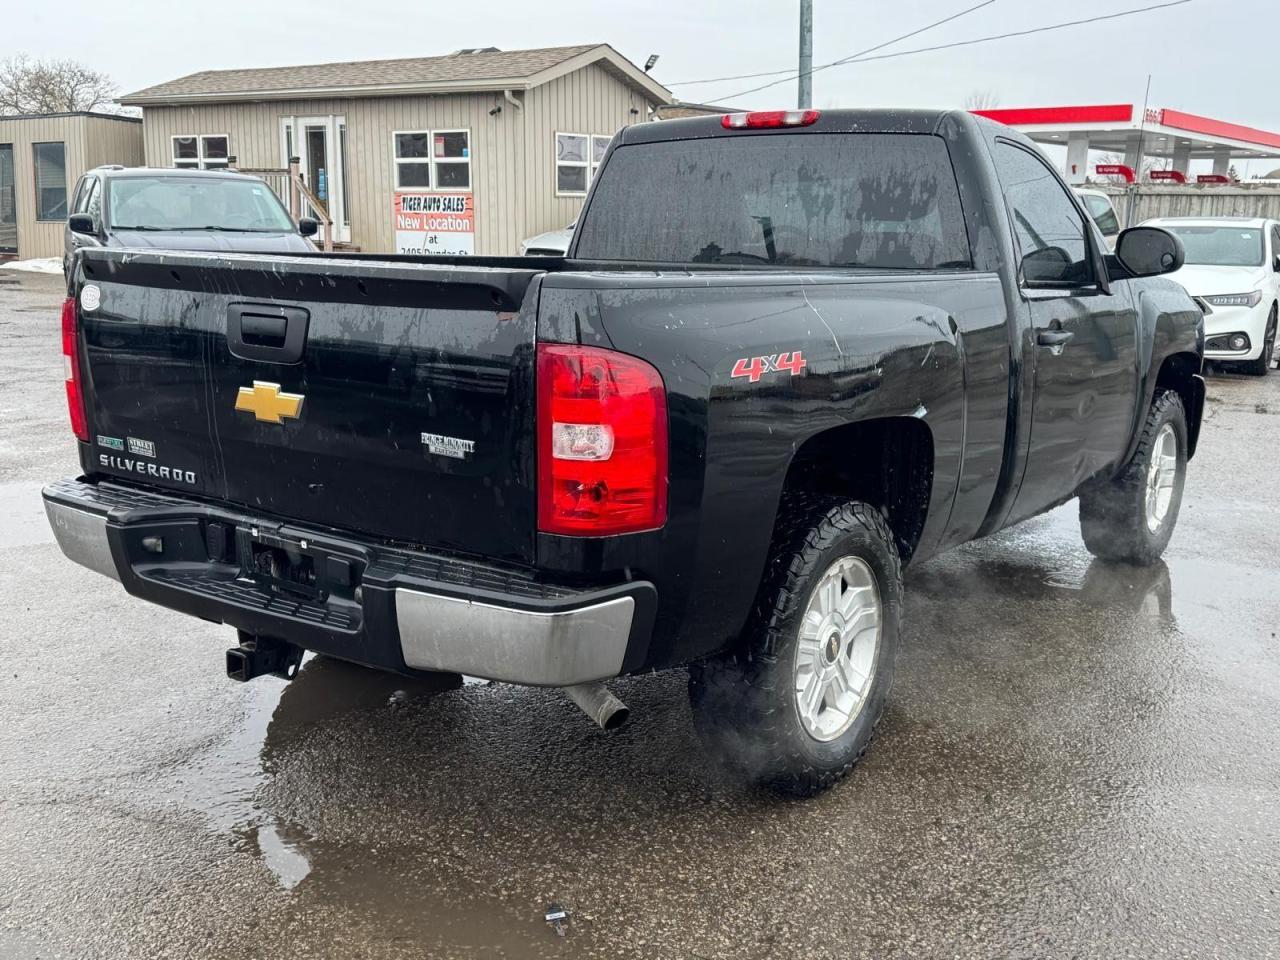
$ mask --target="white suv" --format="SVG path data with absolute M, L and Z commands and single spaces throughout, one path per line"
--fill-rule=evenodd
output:
M 1149 219 L 1144 225 L 1161 227 L 1180 238 L 1187 254 L 1184 267 L 1168 276 L 1182 284 L 1189 293 L 1207 302 L 1212 312 L 1205 315 L 1205 359 L 1242 364 L 1246 372 L 1259 376 L 1267 374 L 1275 348 L 1280 297 L 1280 221 L 1237 217 L 1190 217 Z

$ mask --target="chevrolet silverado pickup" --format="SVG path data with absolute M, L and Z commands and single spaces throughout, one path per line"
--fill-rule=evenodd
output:
M 440 672 L 563 689 L 604 727 L 623 716 L 604 680 L 658 669 L 687 667 L 695 731 L 715 752 L 759 781 L 802 796 L 831 785 L 862 756 L 887 700 L 898 643 L 905 567 L 1078 498 L 1084 546 L 1104 559 L 1147 565 L 1162 553 L 1174 528 L 1204 406 L 1202 312 L 1177 284 L 1157 276 L 1182 266 L 1181 242 L 1154 227 L 1124 231 L 1112 255 L 1082 204 L 1026 137 L 961 111 L 768 111 L 634 125 L 617 134 L 593 183 L 566 258 L 298 256 L 86 249 L 75 254 L 62 319 L 67 397 L 83 473 L 45 488 L 47 514 L 63 552 L 142 599 L 239 630 L 226 664 L 232 678 L 294 674 L 305 650 L 399 673 Z

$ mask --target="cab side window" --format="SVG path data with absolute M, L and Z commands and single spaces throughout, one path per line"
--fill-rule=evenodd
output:
M 89 190 L 89 186 L 93 178 L 87 177 L 81 177 L 76 186 L 73 195 L 71 210 L 72 213 L 81 213 L 85 212 Z
M 1272 268 L 1280 272 L 1277 266 L 1278 258 L 1280 258 L 1280 226 L 1274 226 L 1272 229 L 1272 241 L 1271 250 Z
M 1032 152 L 1004 141 L 998 141 L 995 150 L 995 165 L 1003 187 L 1018 246 L 1023 281 L 1031 285 L 1076 285 L 1089 282 L 1094 278 L 1082 215 L 1048 165 Z
M 92 216 L 96 222 L 100 222 L 102 186 L 102 181 L 98 178 L 94 177 L 90 181 L 83 212 Z

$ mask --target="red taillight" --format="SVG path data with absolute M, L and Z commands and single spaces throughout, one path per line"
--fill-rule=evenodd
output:
M 727 129 L 754 129 L 812 125 L 820 116 L 819 110 L 787 110 L 785 111 L 761 111 L 727 114 L 721 117 L 722 126 Z
M 62 339 L 62 350 L 64 358 L 65 388 L 72 429 L 79 441 L 88 442 L 89 437 L 82 393 L 77 344 L 77 306 L 75 298 L 66 298 L 63 303 L 61 317 Z
M 637 358 L 602 348 L 540 343 L 537 348 L 538 528 L 545 533 L 580 536 L 599 536 L 659 528 L 665 523 L 667 510 L 667 419 L 665 389 L 657 369 Z

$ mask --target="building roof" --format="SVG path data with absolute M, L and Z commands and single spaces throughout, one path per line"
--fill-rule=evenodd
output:
M 44 120 L 54 118 L 84 117 L 138 123 L 142 122 L 141 117 L 125 115 L 104 113 L 93 111 L 68 111 L 64 112 L 41 114 L 0 114 L 0 121 Z
M 740 112 L 737 108 L 721 105 L 710 105 L 681 101 L 677 100 L 657 108 L 656 113 L 660 119 L 675 119 L 698 116 L 717 115 Z
M 1236 159 L 1280 156 L 1280 134 L 1236 123 L 1208 118 L 1168 108 L 1143 108 L 1135 103 L 1021 108 L 998 108 L 974 110 L 976 114 L 1017 128 L 1037 142 L 1064 145 L 1071 136 L 1084 137 L 1090 149 L 1124 153 L 1128 145 L 1142 137 L 1144 156 L 1171 157 L 1182 148 L 1190 159 L 1211 159 L 1222 153 Z
M 121 104 L 142 106 L 181 103 L 342 96 L 385 96 L 512 89 L 526 90 L 596 62 L 652 102 L 665 103 L 671 99 L 671 93 L 605 43 L 508 51 L 487 48 L 457 51 L 445 56 L 230 70 L 203 71 L 127 94 L 119 99 Z

